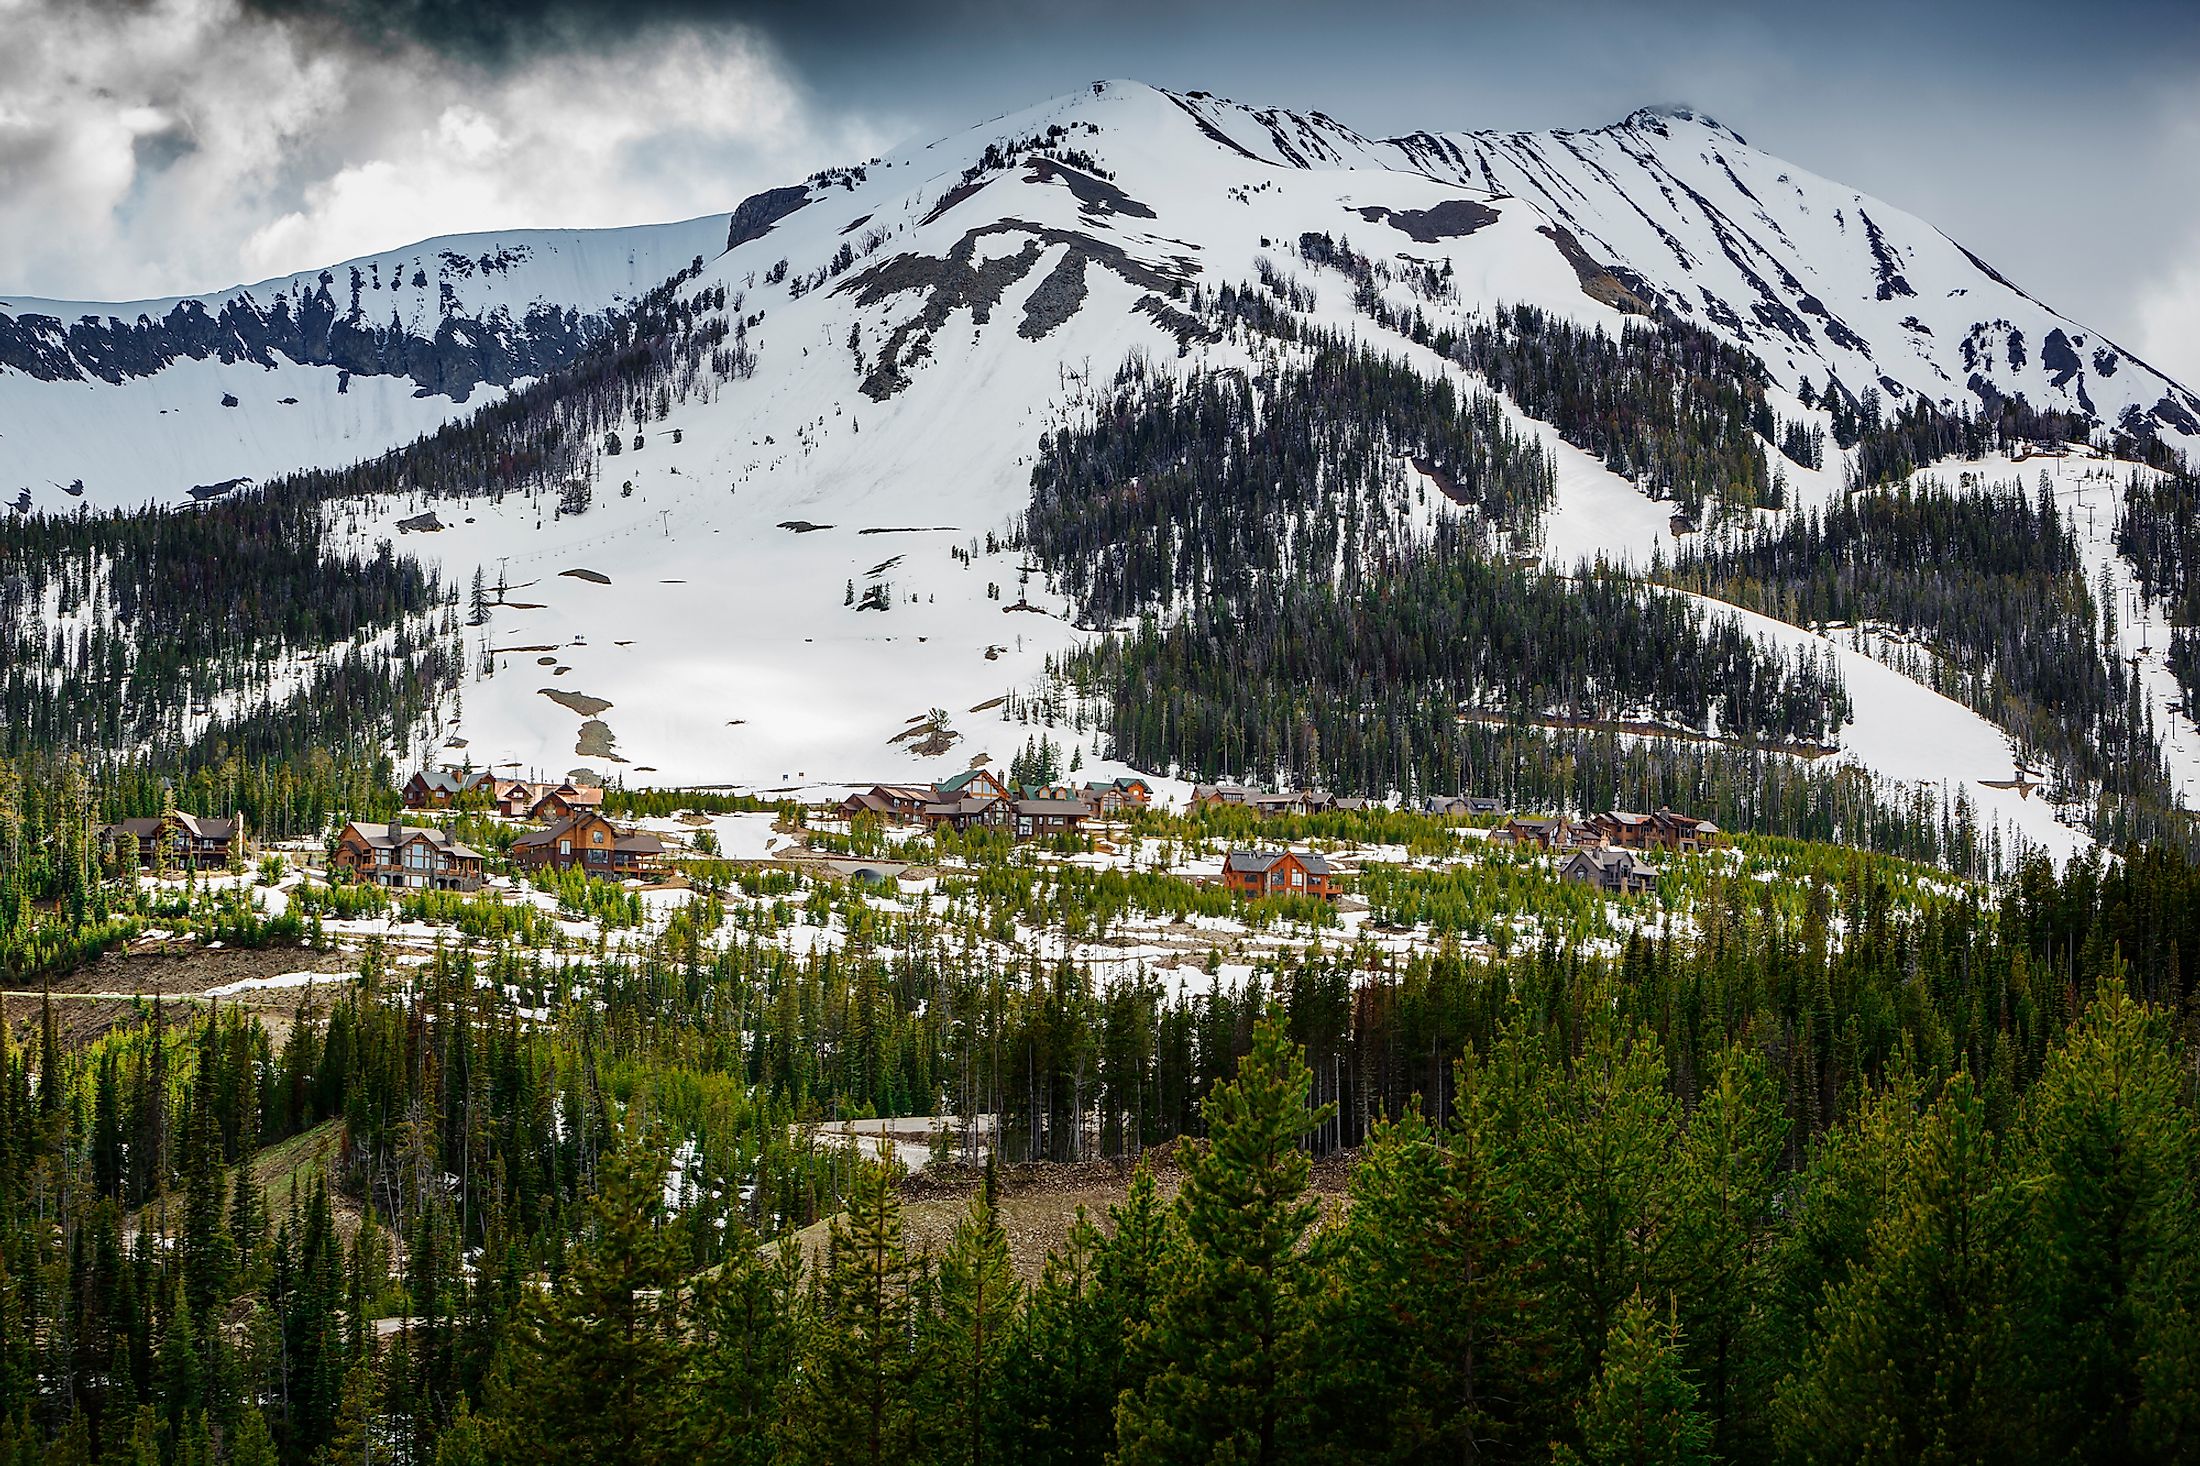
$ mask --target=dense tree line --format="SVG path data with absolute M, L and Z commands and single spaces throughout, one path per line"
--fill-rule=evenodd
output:
M 1442 527 L 1428 546 L 1402 550 L 1354 589 L 1301 580 L 1235 602 L 1211 601 L 1164 626 L 1153 619 L 1070 660 L 1070 676 L 1092 692 L 1110 692 L 1109 730 L 1119 755 L 1142 767 L 1174 768 L 1206 777 L 1246 775 L 1357 790 L 1435 790 L 1476 724 L 1646 725 L 1645 731 L 1717 728 L 1729 739 L 1783 746 L 1829 742 L 1847 718 L 1846 695 L 1830 665 L 1773 653 L 1737 626 L 1686 601 L 1600 571 L 1567 577 L 1487 559 Z
M 1323 341 L 1302 362 L 1257 375 L 1204 373 L 1183 384 L 1133 357 L 1084 427 L 1053 432 L 1042 442 L 1023 532 L 1086 619 L 1111 624 L 1155 606 L 1232 599 L 1295 576 L 1356 586 L 1409 538 L 1418 507 L 1432 490 L 1475 508 L 1488 528 L 1523 529 L 1533 526 L 1554 490 L 1549 455 L 1509 427 L 1486 393 L 1462 399 L 1449 384 L 1364 348 Z
M 2098 794 L 2156 833 L 2171 827 L 2173 803 L 2153 721 L 2141 690 L 2121 656 L 2111 655 L 2114 607 L 2096 605 L 2074 535 L 2044 480 L 2035 496 L 2013 483 L 1954 493 L 1934 484 L 1855 494 L 1778 524 L 1704 539 L 1688 548 L 1669 572 L 1675 582 L 1797 624 L 1831 623 L 1915 637 L 1921 645 L 1908 674 L 1971 707 L 2016 736 L 2019 761 L 2047 770 L 2054 797 L 2090 807 Z
M 1600 458 L 1607 469 L 1675 502 L 1682 512 L 1697 516 L 1705 506 L 1778 507 L 1783 495 L 1760 440 L 1778 441 L 1779 428 L 1764 397 L 1765 373 L 1755 358 L 1706 331 L 1679 323 L 1629 321 L 1617 337 L 1528 306 L 1513 306 L 1476 319 L 1455 337 L 1439 335 L 1433 343 L 1440 352 L 1482 374 L 1526 413 L 1553 425 L 1565 440 Z
M 1807 406 L 1814 400 L 1827 411 L 1837 446 L 1856 451 L 1845 473 L 1851 488 L 1900 482 L 1917 471 L 1954 457 L 1972 461 L 2018 449 L 2022 445 L 2103 442 L 2114 457 L 2167 470 L 2176 467 L 2177 452 L 2156 437 L 2134 437 L 2117 429 L 2101 434 L 2097 418 L 2087 413 L 2034 408 L 2021 397 L 2002 397 L 1988 389 L 1979 409 L 1948 410 L 1922 398 L 1910 398 L 1898 409 L 1889 411 L 1875 386 L 1858 395 L 1847 390 L 1835 379 L 1814 399 L 1806 382 L 1802 395 Z
M 2117 536 L 2117 549 L 2130 560 L 2144 593 L 2165 609 L 2173 624 L 2168 656 L 2188 711 L 2200 707 L 2200 477 L 2184 470 L 2157 474 L 2133 473 L 2127 481 Z
M 2180 855 L 2157 850 L 2024 871 L 1995 905 L 1967 893 L 1899 902 L 1868 858 L 1788 904 L 1737 872 L 1683 937 L 1635 935 L 1613 959 L 1554 943 L 1504 959 L 1312 951 L 1254 987 L 1175 998 L 1039 963 L 976 972 L 907 913 L 813 957 L 704 939 L 708 911 L 611 960 L 537 966 L 515 952 L 442 953 L 400 988 L 370 948 L 359 984 L 324 1015 L 302 1006 L 282 1043 L 235 1013 L 161 1011 L 72 1049 L 45 1012 L 0 1063 L 0 1459 L 69 1462 L 652 1460 L 824 1461 L 1375 1460 L 1620 1460 L 1645 1431 L 1696 1460 L 2182 1460 L 2200 1426 L 2189 1352 L 2200 1342 L 2199 1126 L 2182 1045 L 2200 1023 L 2186 953 L 2200 938 L 2200 877 Z M 1102 1227 L 1080 1221 L 1035 1281 L 1016 1277 L 990 1182 L 943 1253 L 911 1254 L 885 1172 L 797 1140 L 790 1119 L 874 1102 L 924 1109 L 969 1066 L 1008 1113 L 1007 1148 L 1067 1157 L 1058 1125 L 1125 1155 L 1175 1136 L 1173 1199 L 1142 1174 Z M 1349 1209 L 1318 1221 L 1307 1157 L 1353 1145 Z M 809 1261 L 786 1237 L 821 1216 L 833 1225 Z
M 263 703 L 287 704 L 303 689 L 327 699 L 321 714 L 387 741 L 411 724 L 453 679 L 428 622 L 445 598 L 434 577 L 385 543 L 366 556 L 338 546 L 318 506 L 292 498 L 245 495 L 203 505 L 57 517 L 13 516 L 0 526 L 0 752 L 79 749 L 154 751 L 172 758 L 213 733 L 263 754 L 274 750 L 249 732 Z M 342 656 L 317 663 L 298 687 L 297 657 L 340 646 Z

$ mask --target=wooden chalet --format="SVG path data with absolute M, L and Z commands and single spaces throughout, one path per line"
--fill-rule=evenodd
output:
M 938 784 L 935 789 L 939 802 L 972 798 L 990 797 L 1006 800 L 1015 796 L 1004 780 L 989 769 L 982 767 L 973 767 Z
M 920 819 L 926 806 L 941 802 L 940 791 L 931 786 L 880 784 L 848 796 L 834 808 L 841 817 L 851 819 L 870 815 L 885 821 L 904 822 Z
M 1623 848 L 1601 848 L 1574 849 L 1559 862 L 1558 873 L 1562 880 L 1590 885 L 1608 894 L 1621 895 L 1651 894 L 1656 891 L 1658 873 L 1655 867 L 1640 859 L 1634 851 Z
M 1223 865 L 1223 884 L 1231 894 L 1251 898 L 1281 894 L 1306 895 L 1334 901 L 1341 892 L 1334 870 L 1324 857 L 1306 852 L 1235 850 L 1228 853 Z
M 1515 816 L 1508 819 L 1502 827 L 1502 831 L 1511 842 L 1517 845 L 1532 845 L 1546 850 L 1564 847 L 1567 843 L 1568 823 L 1561 818 L 1536 816 Z
M 927 828 L 934 830 L 945 828 L 960 832 L 976 828 L 1008 829 L 1013 823 L 1012 801 L 988 792 L 970 794 L 938 800 L 923 807 L 920 816 Z
M 1021 798 L 1011 804 L 1014 834 L 1018 841 L 1043 839 L 1076 831 L 1092 813 L 1081 799 Z
M 602 787 L 577 784 L 571 781 L 544 781 L 504 780 L 494 786 L 494 803 L 499 812 L 509 817 L 547 822 L 555 822 L 583 809 L 600 809 L 604 796 Z
M 1494 815 L 1505 813 L 1504 801 L 1496 797 L 1464 795 L 1432 795 L 1423 799 L 1421 807 L 1424 813 L 1442 817 L 1461 817 Z
M 545 823 L 556 823 L 583 811 L 600 810 L 604 797 L 601 787 L 577 785 L 567 782 L 545 790 L 538 795 L 527 814 L 528 818 Z
M 118 863 L 146 871 L 158 868 L 212 870 L 225 868 L 230 862 L 233 844 L 242 826 L 239 817 L 204 817 L 178 812 L 166 817 L 128 818 L 100 828 L 98 842 L 115 850 Z
M 348 822 L 338 834 L 332 859 L 333 867 L 360 882 L 388 888 L 468 892 L 479 890 L 483 882 L 485 862 L 482 854 L 455 839 L 446 830 L 394 820 L 388 824 Z
M 445 767 L 440 769 L 415 771 L 402 786 L 400 793 L 406 807 L 412 809 L 434 808 L 443 809 L 452 807 L 464 795 L 480 793 L 494 801 L 498 785 L 492 774 L 486 771 L 468 771 Z
M 1230 806 L 1249 806 L 1250 801 L 1261 792 L 1248 786 L 1229 784 L 1196 784 L 1188 802 L 1195 811 Z
M 1142 779 L 1131 776 L 1100 783 L 1088 782 L 1078 792 L 1096 815 L 1112 815 L 1147 807 L 1151 800 L 1151 787 Z
M 1702 849 L 1714 842 L 1720 832 L 1715 824 L 1662 807 L 1652 813 L 1644 814 L 1625 811 L 1608 811 L 1595 815 L 1590 822 L 1603 834 L 1608 845 L 1623 849 L 1637 850 L 1660 849 L 1684 853 Z
M 514 864 L 526 869 L 582 869 L 589 875 L 610 879 L 655 878 L 665 867 L 665 849 L 659 836 L 620 829 L 596 810 L 582 810 L 544 828 L 519 837 L 509 849 Z
M 1274 792 L 1255 789 L 1247 785 L 1196 785 L 1189 804 L 1195 810 L 1228 807 L 1247 808 L 1266 818 L 1325 811 L 1334 806 L 1333 797 L 1321 791 Z

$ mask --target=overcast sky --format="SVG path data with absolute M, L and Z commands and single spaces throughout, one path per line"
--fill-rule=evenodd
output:
M 1364 132 L 1599 125 L 1647 102 L 1688 102 L 1763 148 L 1923 215 L 2047 301 L 2200 386 L 2200 4 L 2193 0 L 1896 4 L 1890 0 L 1429 3 L 1416 0 L 904 0 L 175 0 L 0 0 L 0 290 L 67 298 L 125 298 L 211 290 L 448 232 L 503 226 L 627 224 L 724 210 L 746 194 L 910 137 L 931 137 L 1109 75 L 1329 113 Z

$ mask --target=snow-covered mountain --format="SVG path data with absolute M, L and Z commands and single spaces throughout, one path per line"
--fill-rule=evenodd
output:
M 724 249 L 728 217 L 723 213 L 672 224 L 596 230 L 519 230 L 451 236 L 213 294 L 118 303 L 67 302 L 0 296 L 0 498 L 45 508 L 166 498 L 299 468 L 356 462 L 439 426 L 495 392 L 571 362 L 618 311 L 683 268 Z
M 1030 731 L 1002 721 L 1002 697 L 1034 686 L 1048 659 L 1091 634 L 1000 534 L 1030 504 L 1032 459 L 1043 433 L 1092 420 L 1094 396 L 1132 356 L 1171 371 L 1257 369 L 1277 344 L 1192 314 L 1189 295 L 1285 274 L 1302 324 L 1354 335 L 1468 388 L 1470 373 L 1378 322 L 1367 296 L 1454 330 L 1507 303 L 1607 328 L 1659 310 L 1715 331 L 1764 359 L 1782 417 L 1811 420 L 1795 389 L 1827 383 L 1958 406 L 2015 394 L 2184 448 L 2200 444 L 2200 401 L 2103 338 L 2041 306 L 1925 223 L 1764 155 L 1705 118 L 1647 111 L 1595 133 L 1362 136 L 1330 120 L 1111 82 L 867 163 L 757 195 L 726 215 L 615 236 L 529 236 L 529 255 L 455 312 L 429 306 L 440 245 L 396 252 L 369 271 L 354 319 L 347 266 L 329 272 L 336 313 L 363 326 L 396 303 L 404 341 L 470 339 L 458 321 L 526 321 L 525 303 L 587 318 L 707 257 L 678 292 L 701 316 L 724 319 L 732 367 L 638 408 L 598 467 L 590 508 L 563 514 L 552 496 L 430 502 L 406 495 L 334 509 L 362 549 L 392 538 L 463 585 L 478 566 L 504 593 L 468 658 L 488 666 L 439 735 L 474 763 L 621 772 L 632 780 L 782 785 L 943 776 L 980 751 L 1005 759 Z M 0 493 L 63 509 L 80 478 L 86 501 L 129 502 L 309 462 L 355 462 L 459 412 L 456 378 L 298 362 L 282 339 L 119 360 L 95 348 L 127 331 L 21 326 L 32 315 L 175 319 L 175 307 L 40 309 L 15 301 L 15 331 L 59 353 L 41 376 L 0 355 Z M 1984 817 L 2066 850 L 2076 837 L 2011 782 L 2010 740 L 1974 713 L 1810 633 L 1764 621 L 1760 633 L 1836 657 L 1862 692 L 1843 755 L 1892 777 L 1967 788 Z M 1671 506 L 1506 405 L 1509 418 L 1557 461 L 1558 500 L 1541 529 L 1546 557 L 1640 559 L 1671 542 Z M 1338 235 L 1391 274 L 1372 287 L 1299 258 L 1305 235 Z M 244 292 L 265 324 L 323 289 L 310 275 Z M 1791 471 L 1794 504 L 1822 503 L 1842 486 L 1838 464 Z M 1433 515 L 1452 511 L 1401 462 L 1403 492 Z M 952 715 L 950 748 L 913 735 L 937 708 Z M 501 386 L 480 370 L 471 402 Z M 437 529 L 406 534 L 432 508 Z
M 2077 411 L 2127 433 L 2200 445 L 2200 398 L 2112 341 L 2051 309 L 1924 220 L 1763 152 L 1714 120 L 1686 108 L 1644 107 L 1613 126 L 1584 131 L 1419 133 L 1373 142 L 1325 117 L 1249 108 L 1196 94 L 1179 100 L 1215 141 L 1254 160 L 1301 169 L 1397 168 L 1531 202 L 1545 217 L 1555 242 L 1587 272 L 1601 264 L 1648 303 L 1717 332 L 1757 355 L 1790 388 L 1837 379 L 1852 394 L 1876 387 L 1895 409 L 1915 396 L 1948 410 L 1979 410 L 2020 395 L 2035 408 Z

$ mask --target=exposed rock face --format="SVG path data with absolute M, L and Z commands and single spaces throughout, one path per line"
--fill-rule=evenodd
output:
M 1474 201 L 1461 199 L 1444 201 L 1426 210 L 1395 210 L 1379 206 L 1361 207 L 1357 213 L 1371 222 L 1383 222 L 1405 233 L 1417 243 L 1433 244 L 1445 239 L 1467 237 L 1484 227 L 1498 222 L 1500 216 L 1495 210 Z
M 357 376 L 402 376 L 424 391 L 465 402 L 477 385 L 508 386 L 521 378 L 540 375 L 575 360 L 611 318 L 538 304 L 517 319 L 501 307 L 479 318 L 449 315 L 425 338 L 393 317 L 377 324 L 360 303 L 340 304 L 324 271 L 317 288 L 261 304 L 245 291 L 232 295 L 212 310 L 198 298 L 181 301 L 159 317 L 86 316 L 72 323 L 46 314 L 0 312 L 0 366 L 45 381 L 101 380 L 112 384 L 153 375 L 181 359 L 275 366 L 278 356 L 303 365 L 330 365 Z
M 811 202 L 807 185 L 793 185 L 764 191 L 750 196 L 737 206 L 731 217 L 726 247 L 730 250 L 765 235 L 777 222 Z
M 974 323 L 985 324 L 1006 290 L 1029 274 L 1047 247 L 1065 245 L 1068 253 L 1034 293 L 1018 332 L 1028 339 L 1039 339 L 1073 315 L 1085 297 L 1087 266 L 1101 267 L 1136 287 L 1174 294 L 1197 273 L 1198 266 L 1181 257 L 1159 267 L 1133 258 L 1118 244 L 1073 231 L 1008 219 L 967 232 L 942 258 L 913 253 L 896 255 L 855 274 L 834 287 L 835 293 L 851 293 L 860 305 L 873 305 L 905 292 L 924 295 L 922 309 L 892 331 L 860 388 L 875 401 L 886 401 L 909 384 L 908 368 L 930 355 L 930 340 L 954 310 L 968 308 Z M 985 238 L 1005 234 L 1025 237 L 1018 253 L 979 262 L 976 247 Z

